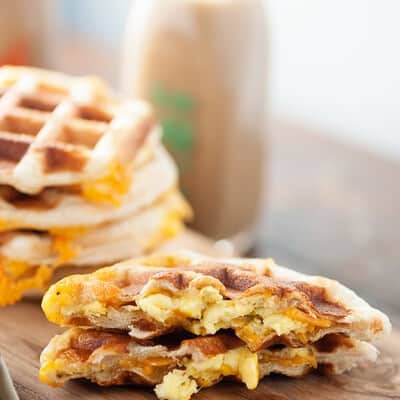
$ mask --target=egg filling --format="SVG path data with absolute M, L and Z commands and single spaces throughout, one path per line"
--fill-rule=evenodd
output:
M 188 292 L 178 296 L 172 296 L 167 293 L 158 293 L 146 295 L 139 295 L 136 301 L 138 307 L 157 321 L 167 325 L 180 324 L 187 330 L 197 335 L 211 335 L 222 329 L 234 329 L 237 336 L 247 343 L 251 350 L 255 351 L 259 349 L 267 338 L 275 335 L 280 336 L 295 332 L 298 339 L 301 343 L 307 343 L 308 335 L 312 334 L 320 328 L 327 328 L 331 326 L 331 321 L 327 319 L 309 315 L 293 307 L 277 309 L 275 304 L 280 302 L 274 295 L 257 295 L 233 299 L 225 299 L 217 289 L 211 286 L 207 286 L 197 291 Z
M 285 348 L 277 350 L 265 350 L 255 353 L 251 352 L 247 347 L 242 345 L 215 355 L 207 356 L 197 353 L 195 344 L 193 348 L 193 355 L 186 354 L 179 355 L 179 350 L 168 352 L 162 347 L 156 351 L 159 346 L 148 349 L 141 345 L 126 345 L 125 341 L 106 344 L 92 350 L 80 352 L 72 347 L 66 334 L 55 337 L 55 344 L 44 351 L 41 357 L 41 366 L 39 377 L 41 381 L 52 386 L 59 386 L 71 379 L 85 378 L 106 385 L 118 383 L 129 383 L 120 378 L 130 373 L 143 377 L 145 381 L 155 385 L 155 392 L 159 399 L 168 400 L 188 400 L 202 388 L 209 387 L 217 383 L 225 377 L 232 376 L 245 384 L 248 389 L 255 389 L 263 375 L 289 367 L 317 367 L 317 361 L 311 348 Z M 148 350 L 152 356 L 142 357 Z
M 156 386 L 155 391 L 159 399 L 172 400 L 189 400 L 193 394 L 197 393 L 201 387 L 208 387 L 213 385 L 226 376 L 234 376 L 244 383 L 245 383 L 248 389 L 254 389 L 257 387 L 259 380 L 258 358 L 256 353 L 252 353 L 245 347 L 240 347 L 201 361 L 185 360 L 181 362 L 183 369 L 176 369 L 167 374 L 163 379 L 162 383 Z

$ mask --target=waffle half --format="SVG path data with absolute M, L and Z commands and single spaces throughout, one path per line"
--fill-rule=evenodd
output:
M 133 179 L 119 207 L 114 207 L 107 204 L 92 203 L 83 198 L 79 190 L 73 187 L 63 188 L 47 188 L 37 195 L 29 195 L 23 194 L 8 186 L 0 186 L 0 231 L 10 231 L 20 229 L 33 229 L 39 231 L 69 229 L 80 227 L 88 228 L 123 218 L 128 218 L 142 209 L 148 207 L 159 199 L 166 191 L 175 190 L 178 185 L 177 171 L 173 161 L 167 152 L 158 144 L 154 150 L 154 154 L 143 164 L 135 170 Z
M 36 194 L 47 187 L 75 185 L 83 185 L 83 191 L 87 198 L 95 201 L 102 200 L 118 201 L 117 194 L 123 195 L 129 187 L 130 169 L 148 135 L 156 128 L 153 114 L 147 103 L 118 99 L 100 79 L 92 77 L 73 77 L 51 71 L 22 67 L 2 67 L 0 71 L 0 183 L 10 185 L 22 193 Z M 113 197 L 107 199 L 107 188 L 112 189 Z
M 255 389 L 261 378 L 272 373 L 278 373 L 293 377 L 300 377 L 316 369 L 330 373 L 340 373 L 366 361 L 375 361 L 378 352 L 372 345 L 350 339 L 340 335 L 329 335 L 316 343 L 299 348 L 271 348 L 252 353 L 243 342 L 230 333 L 221 333 L 213 336 L 184 338 L 180 335 L 168 336 L 152 341 L 138 341 L 125 334 L 73 328 L 53 338 L 41 355 L 40 380 L 53 386 L 59 386 L 72 379 L 85 378 L 101 385 L 135 384 L 155 386 L 155 392 L 160 399 L 173 400 L 186 400 L 201 389 L 215 384 L 225 377 L 231 377 L 245 383 L 249 389 Z
M 300 347 L 316 341 L 328 334 L 339 333 L 358 340 L 369 341 L 381 334 L 389 332 L 391 328 L 388 318 L 381 312 L 371 307 L 352 291 L 335 281 L 320 277 L 307 276 L 276 265 L 272 260 L 211 258 L 191 253 L 176 253 L 128 261 L 87 275 L 68 277 L 53 285 L 44 296 L 42 306 L 48 320 L 63 326 L 91 327 L 126 331 L 135 339 L 149 339 L 174 331 L 183 329 L 196 335 L 212 335 L 224 329 L 231 329 L 253 352 L 277 344 Z

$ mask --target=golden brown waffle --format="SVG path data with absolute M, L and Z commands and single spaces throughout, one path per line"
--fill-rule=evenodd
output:
M 41 355 L 40 379 L 50 385 L 59 386 L 71 379 L 85 378 L 102 385 L 133 384 L 156 386 L 156 394 L 162 399 L 187 399 L 201 388 L 212 386 L 226 376 L 231 376 L 245 383 L 251 390 L 257 386 L 259 379 L 271 373 L 279 373 L 294 377 L 302 376 L 315 369 L 335 373 L 340 373 L 353 367 L 362 361 L 375 361 L 377 354 L 376 349 L 371 345 L 349 339 L 340 335 L 331 335 L 314 344 L 297 349 L 281 347 L 251 353 L 243 343 L 230 333 L 218 334 L 213 336 L 186 338 L 181 335 L 168 336 L 152 341 L 139 342 L 125 334 L 94 330 L 87 330 L 72 328 L 61 335 L 54 337 Z
M 104 83 L 95 77 L 76 78 L 44 70 L 20 67 L 2 67 L 0 71 L 0 184 L 7 184 L 24 193 L 34 194 L 40 192 L 44 187 L 96 183 L 103 186 L 111 181 L 115 187 L 126 178 L 127 170 L 133 162 L 138 151 L 154 126 L 154 119 L 151 109 L 143 102 L 125 101 L 113 97 Z M 87 195 L 93 197 L 93 193 L 88 186 Z
M 341 333 L 360 340 L 370 340 L 379 334 L 390 332 L 390 322 L 384 314 L 370 306 L 353 292 L 337 282 L 326 278 L 307 276 L 276 265 L 272 260 L 210 258 L 192 253 L 177 253 L 132 260 L 86 275 L 67 277 L 51 287 L 44 297 L 42 306 L 49 320 L 60 325 L 117 329 L 130 332 L 131 336 L 140 339 L 152 338 L 179 329 L 184 329 L 198 335 L 211 335 L 223 329 L 230 329 L 254 351 L 276 344 L 282 344 L 297 347 L 313 342 L 330 333 Z

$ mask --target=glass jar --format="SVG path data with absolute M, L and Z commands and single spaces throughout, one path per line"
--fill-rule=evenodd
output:
M 262 0 L 147 0 L 134 2 L 128 19 L 124 44 L 121 89 L 130 95 L 144 99 L 152 103 L 162 124 L 164 143 L 175 158 L 180 171 L 182 189 L 193 206 L 195 214 L 194 228 L 216 239 L 226 239 L 234 243 L 237 250 L 243 251 L 251 247 L 261 194 L 261 175 L 264 168 L 266 57 L 267 53 L 264 9 Z

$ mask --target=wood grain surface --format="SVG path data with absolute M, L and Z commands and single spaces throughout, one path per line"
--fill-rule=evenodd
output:
M 319 274 L 334 278 L 351 287 L 371 303 L 389 313 L 392 320 L 400 327 L 400 163 L 380 157 L 366 151 L 330 139 L 323 133 L 288 121 L 275 121 L 271 128 L 270 155 L 265 178 L 265 199 L 257 244 L 253 254 L 274 257 L 277 262 L 306 273 Z
M 366 152 L 330 140 L 318 133 L 294 124 L 277 121 L 271 128 L 270 156 L 266 176 L 266 194 L 259 236 L 252 254 L 260 256 L 272 256 L 280 263 L 301 271 L 333 277 L 353 288 L 371 303 L 387 312 L 395 326 L 400 328 L 400 252 L 399 239 L 400 217 L 400 164 L 380 158 Z M 382 352 L 377 364 L 362 366 L 349 374 L 333 377 L 310 376 L 298 381 L 282 377 L 265 378 L 256 391 L 248 391 L 240 384 L 222 383 L 197 395 L 195 400 L 245 400 L 314 400 L 318 399 L 337 400 L 342 399 L 359 400 L 400 399 L 400 334 L 396 332 L 378 345 Z M 39 354 L 52 335 L 61 329 L 46 322 L 37 303 L 26 302 L 0 310 L 0 352 L 6 360 L 22 400 L 68 400 L 78 398 L 93 400 L 155 399 L 150 389 L 124 388 L 103 388 L 84 382 L 73 382 L 60 389 L 51 389 L 37 380 Z

